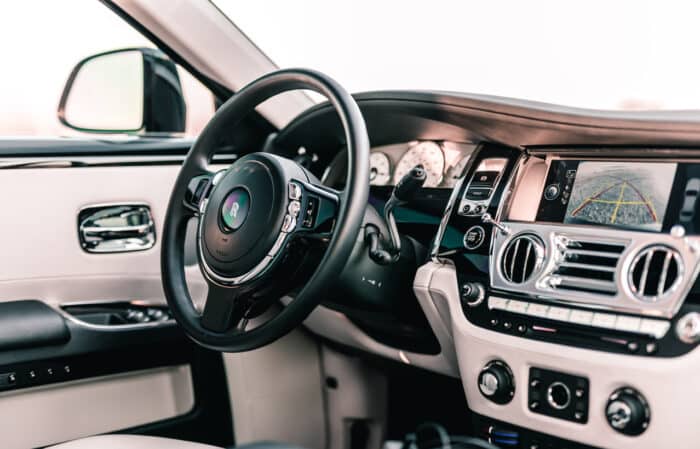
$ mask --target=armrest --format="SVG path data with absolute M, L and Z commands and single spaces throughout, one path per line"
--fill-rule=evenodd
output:
M 0 350 L 5 350 L 26 347 L 35 347 L 59 344 L 68 341 L 70 335 L 64 319 L 59 313 L 44 303 L 37 300 L 21 300 L 19 301 L 0 302 Z

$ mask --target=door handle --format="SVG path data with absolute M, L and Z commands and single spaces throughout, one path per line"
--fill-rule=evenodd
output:
M 79 212 L 78 221 L 78 228 L 81 247 L 86 251 L 92 253 L 109 253 L 139 251 L 147 250 L 153 247 L 156 239 L 154 223 L 149 205 L 139 204 L 110 204 L 85 207 Z

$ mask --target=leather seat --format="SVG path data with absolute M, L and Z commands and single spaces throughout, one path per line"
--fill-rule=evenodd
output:
M 48 449 L 222 449 L 218 447 L 204 444 L 166 438 L 134 435 L 104 435 L 80 439 L 49 447 Z M 236 449 L 301 449 L 295 446 L 283 443 L 269 442 L 258 442 L 237 446 Z

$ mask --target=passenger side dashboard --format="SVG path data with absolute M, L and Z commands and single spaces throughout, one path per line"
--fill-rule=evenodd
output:
M 506 447 L 576 447 L 572 441 L 596 447 L 663 447 L 669 443 L 668 428 L 679 429 L 673 438 L 674 447 L 692 447 L 692 409 L 700 392 L 689 380 L 700 362 L 694 350 L 700 335 L 700 312 L 695 285 L 699 263 L 696 208 L 700 163 L 694 152 L 643 148 L 548 148 L 521 150 L 489 143 L 481 145 L 454 188 L 432 250 L 431 262 L 420 268 L 413 286 L 422 304 L 430 303 L 450 330 L 469 406 L 479 416 L 480 428 L 495 428 L 515 437 L 499 442 Z

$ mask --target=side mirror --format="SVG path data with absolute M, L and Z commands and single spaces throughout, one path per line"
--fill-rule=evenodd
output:
M 112 51 L 91 56 L 79 62 L 73 70 L 66 84 L 59 104 L 58 117 L 61 122 L 71 128 L 87 132 L 110 133 L 176 133 L 185 131 L 186 108 L 180 81 L 175 64 L 161 51 L 147 48 L 137 48 Z

